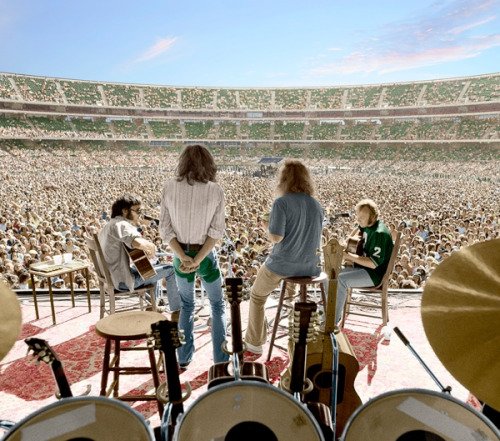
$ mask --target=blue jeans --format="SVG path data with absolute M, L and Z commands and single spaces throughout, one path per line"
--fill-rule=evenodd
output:
M 134 267 L 131 268 L 131 272 L 135 280 L 134 284 L 134 288 L 138 288 L 152 284 L 156 284 L 155 292 L 155 296 L 157 300 L 161 297 L 161 284 L 157 283 L 163 279 L 166 279 L 167 296 L 170 312 L 181 310 L 181 303 L 177 285 L 174 275 L 174 269 L 172 265 L 153 265 L 157 275 L 144 280 L 142 278 Z M 127 286 L 121 281 L 119 285 L 120 290 L 128 291 Z
M 225 305 L 222 292 L 222 282 L 221 277 L 210 283 L 206 282 L 201 276 L 201 283 L 207 294 L 211 308 L 211 333 L 213 349 L 213 359 L 214 363 L 224 362 L 228 360 L 230 356 L 222 351 L 222 344 L 225 340 L 226 328 L 226 320 Z M 176 279 L 182 306 L 179 321 L 179 328 L 184 331 L 185 338 L 185 342 L 177 351 L 179 364 L 186 364 L 191 362 L 195 351 L 194 342 L 194 334 L 193 330 L 194 324 L 195 294 L 195 281 L 189 282 L 187 278 L 176 275 Z M 217 264 L 215 256 L 212 251 L 206 258 L 211 260 Z
M 341 271 L 338 277 L 335 323 L 339 323 L 342 317 L 344 305 L 347 297 L 347 290 L 349 287 L 354 288 L 373 287 L 374 284 L 367 271 L 362 268 L 356 267 L 344 267 Z

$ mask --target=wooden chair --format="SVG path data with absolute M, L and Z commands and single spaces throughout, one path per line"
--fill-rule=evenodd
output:
M 375 308 L 380 309 L 384 327 L 389 320 L 388 307 L 388 293 L 389 279 L 393 269 L 398 252 L 401 236 L 401 232 L 393 232 L 392 236 L 394 244 L 393 250 L 385 273 L 380 284 L 376 287 L 358 288 L 348 288 L 341 324 L 343 329 L 346 317 L 349 314 L 371 317 L 380 317 L 357 310 L 351 311 L 351 306 Z M 352 297 L 353 293 L 357 295 L 361 295 L 369 300 L 373 298 L 375 302 L 365 301 L 361 301 Z M 380 296 L 380 302 L 376 301 L 378 296 Z
M 156 311 L 155 285 L 153 284 L 134 289 L 132 292 L 115 290 L 109 269 L 104 257 L 102 250 L 97 234 L 92 234 L 92 238 L 86 236 L 86 242 L 94 268 L 98 278 L 100 294 L 100 318 L 102 319 L 105 313 L 113 314 L 118 310 L 123 311 L 137 308 L 137 305 L 131 304 L 117 308 L 116 303 L 117 298 L 123 299 L 125 298 L 138 297 L 139 302 L 138 305 L 141 310 L 145 309 L 144 304 L 150 306 L 153 311 Z M 106 301 L 109 300 L 109 307 L 106 309 Z M 150 300 L 147 299 L 146 294 L 149 292 Z

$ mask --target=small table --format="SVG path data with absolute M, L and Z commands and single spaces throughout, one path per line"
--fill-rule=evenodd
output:
M 69 274 L 71 287 L 71 295 L 72 307 L 75 307 L 73 280 L 73 273 L 77 271 L 83 271 L 86 279 L 88 309 L 91 313 L 91 306 L 89 282 L 89 264 L 85 262 L 77 260 L 72 260 L 72 261 L 59 264 L 54 263 L 54 261 L 51 261 L 36 263 L 30 266 L 29 271 L 31 278 L 32 290 L 35 308 L 36 318 L 39 319 L 39 315 L 34 275 L 46 277 L 48 281 L 50 303 L 53 322 L 54 326 L 56 324 L 56 320 L 54 304 L 54 298 L 51 278 L 57 276 L 61 276 L 65 274 Z

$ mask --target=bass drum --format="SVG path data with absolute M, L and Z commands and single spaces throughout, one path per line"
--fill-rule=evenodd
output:
M 398 441 L 500 441 L 500 433 L 490 421 L 481 414 L 466 404 L 446 394 L 422 389 L 408 389 L 388 392 L 372 399 L 356 410 L 349 420 L 340 441 L 371 441 L 375 440 Z
M 37 411 L 15 425 L 7 434 L 3 441 L 112 441 L 120 440 L 137 441 L 154 441 L 154 435 L 152 430 L 141 415 L 129 406 L 117 400 L 101 397 L 71 397 L 52 404 Z
M 242 380 L 213 387 L 203 395 L 199 397 L 177 423 L 173 441 L 244 441 L 248 440 L 269 441 L 293 440 L 302 441 L 324 441 L 320 427 L 308 409 L 288 394 L 273 386 L 259 382 Z

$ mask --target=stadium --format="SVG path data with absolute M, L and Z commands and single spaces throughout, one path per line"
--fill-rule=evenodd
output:
M 500 264 L 500 80 L 495 2 L 451 0 L 393 6 L 363 1 L 353 7 L 339 7 L 339 2 L 287 2 L 224 2 L 178 6 L 175 2 L 75 4 L 61 2 L 49 11 L 29 0 L 12 6 L 0 3 L 0 38 L 16 43 L 0 46 L 0 435 L 3 441 L 139 440 L 144 441 L 415 441 L 500 440 L 499 324 Z M 386 241 L 380 280 L 348 285 L 341 276 L 380 265 L 380 242 L 350 249 L 350 242 L 383 224 Z M 300 250 L 284 259 L 307 272 L 272 271 L 272 261 L 295 225 L 301 225 Z M 281 180 L 290 164 L 307 170 L 310 185 L 284 192 Z M 299 210 L 284 208 L 278 232 L 279 204 L 288 193 L 302 193 L 315 203 Z M 207 174 L 190 182 L 192 169 L 179 180 L 186 151 L 202 152 L 196 167 Z M 117 283 L 113 244 L 118 247 L 125 278 Z M 212 215 L 209 232 L 193 240 L 194 230 Z M 154 275 L 141 273 L 146 259 Z M 122 229 L 108 234 L 118 217 Z M 261 346 L 254 338 L 261 320 Z M 190 344 L 192 358 L 180 360 Z M 342 287 L 347 299 L 337 300 Z M 222 352 L 229 361 L 216 362 Z M 148 259 L 132 256 L 141 250 Z
M 0 136 L 3 146 L 69 145 L 82 142 L 89 146 L 120 145 L 152 146 L 173 148 L 184 143 L 203 142 L 216 149 L 216 153 L 229 156 L 285 156 L 324 159 L 391 158 L 406 160 L 479 160 L 498 159 L 499 103 L 499 74 L 431 81 L 330 88 L 287 88 L 246 89 L 161 86 L 107 83 L 7 74 L 0 74 Z

